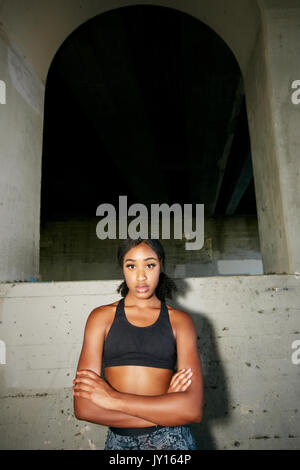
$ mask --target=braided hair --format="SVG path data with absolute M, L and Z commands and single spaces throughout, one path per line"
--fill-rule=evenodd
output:
M 158 239 L 153 239 L 151 238 L 143 239 L 139 236 L 137 239 L 133 239 L 129 238 L 122 240 L 118 248 L 117 255 L 119 265 L 123 270 L 123 263 L 124 257 L 129 250 L 134 247 L 143 242 L 147 244 L 151 248 L 155 251 L 162 266 L 164 271 L 165 268 L 165 253 L 163 247 Z M 166 297 L 172 299 L 173 292 L 178 290 L 176 285 L 174 281 L 163 271 L 160 271 L 159 281 L 155 291 L 156 296 L 162 301 L 164 301 Z M 129 291 L 128 287 L 125 280 L 117 287 L 117 292 L 123 297 L 125 297 Z

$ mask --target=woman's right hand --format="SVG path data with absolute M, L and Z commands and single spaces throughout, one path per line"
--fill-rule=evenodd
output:
M 186 391 L 191 384 L 191 379 L 192 373 L 191 368 L 187 369 L 182 369 L 172 376 L 167 393 L 181 392 Z

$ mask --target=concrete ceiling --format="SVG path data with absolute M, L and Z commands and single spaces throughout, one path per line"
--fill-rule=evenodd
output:
M 205 204 L 205 216 L 245 215 L 256 216 L 256 209 L 247 118 L 242 80 L 239 67 L 231 51 L 217 34 L 198 20 L 177 10 L 147 5 L 140 5 L 112 10 L 88 21 L 70 35 L 56 54 L 48 73 L 45 100 L 41 216 L 42 221 L 61 216 L 95 216 L 97 206 L 102 203 L 113 203 L 117 209 L 119 195 L 128 195 L 128 205 L 138 202 L 150 208 L 150 203 L 180 203 Z

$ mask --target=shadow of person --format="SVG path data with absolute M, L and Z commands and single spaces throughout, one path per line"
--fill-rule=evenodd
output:
M 210 319 L 205 314 L 187 309 L 183 304 L 182 297 L 186 297 L 189 287 L 185 280 L 175 280 L 178 290 L 173 299 L 166 299 L 168 304 L 176 308 L 187 312 L 193 319 L 197 334 L 197 342 L 198 350 L 202 366 L 203 377 L 204 397 L 203 417 L 201 423 L 191 423 L 190 427 L 195 437 L 197 444 L 199 450 L 217 450 L 217 443 L 210 428 L 210 422 L 217 420 L 224 421 L 229 420 L 229 405 L 230 401 L 228 385 L 218 348 L 213 325 Z M 178 299 L 180 293 L 180 302 Z

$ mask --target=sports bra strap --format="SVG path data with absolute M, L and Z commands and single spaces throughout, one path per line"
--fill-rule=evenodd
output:
M 115 318 L 121 317 L 124 311 L 124 297 L 122 297 L 118 303 L 117 306 L 116 312 L 115 314 Z

